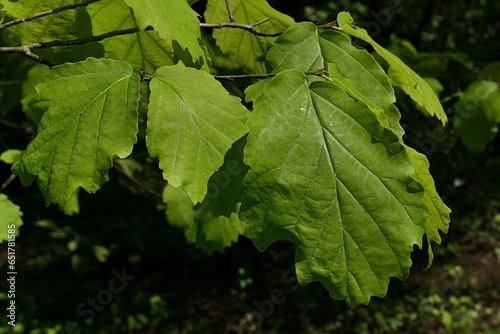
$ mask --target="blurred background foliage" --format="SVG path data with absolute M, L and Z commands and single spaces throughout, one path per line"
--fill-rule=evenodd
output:
M 428 156 L 439 193 L 453 212 L 449 234 L 443 236 L 442 245 L 433 247 L 436 257 L 430 270 L 424 271 L 427 250 L 414 249 L 412 273 L 406 282 L 392 280 L 386 299 L 372 299 L 370 305 L 349 309 L 344 302 L 333 301 L 319 283 L 297 288 L 292 275 L 294 249 L 288 242 L 275 243 L 264 253 L 259 253 L 248 239 L 242 238 L 224 252 L 209 256 L 187 244 L 183 232 L 167 223 L 161 201 L 161 184 L 155 161 L 148 158 L 144 146 L 138 144 L 131 158 L 117 163 L 103 189 L 92 196 L 81 192 L 79 206 L 70 217 L 57 207 L 45 207 L 37 186 L 23 187 L 17 179 L 12 180 L 8 158 L 0 161 L 0 190 L 22 209 L 24 222 L 17 243 L 17 327 L 11 328 L 1 323 L 0 333 L 304 333 L 500 333 L 500 139 L 496 134 L 500 110 L 498 87 L 500 80 L 500 2 L 491 0 L 427 1 L 375 1 L 275 0 L 270 2 L 275 8 L 292 16 L 298 21 L 310 20 L 320 24 L 333 21 L 338 11 L 349 10 L 360 27 L 370 27 L 374 38 L 399 56 L 429 81 L 440 96 L 451 121 L 443 130 L 436 120 L 424 117 L 411 101 L 400 94 L 398 101 L 406 131 L 405 141 Z M 37 127 L 23 113 L 21 86 L 33 64 L 21 56 L 0 54 L 0 153 L 10 149 L 23 149 L 34 136 Z M 113 295 L 92 320 L 77 314 L 77 307 L 107 288 L 114 269 L 119 272 L 123 268 L 134 277 L 121 292 Z M 225 59 L 205 35 L 219 72 L 229 72 Z M 2 281 L 5 282 L 6 245 L 1 244 L 0 257 Z M 247 83 L 228 83 L 228 89 L 238 94 Z M 206 2 L 198 0 L 193 7 L 202 14 Z M 6 285 L 2 284 L 0 304 L 7 300 Z M 389 8 L 395 9 L 389 17 L 383 13 Z

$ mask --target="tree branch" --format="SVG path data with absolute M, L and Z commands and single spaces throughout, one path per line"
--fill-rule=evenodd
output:
M 80 7 L 84 7 L 87 6 L 92 3 L 99 1 L 100 0 L 87 0 L 87 1 L 80 3 L 73 4 L 42 12 L 26 17 L 13 20 L 1 25 L 0 26 L 0 30 L 2 30 L 8 27 L 36 19 L 42 17 L 58 13 L 66 10 L 73 9 Z
M 0 81 L 0 86 L 12 86 L 19 85 L 23 84 L 24 80 L 6 80 L 4 81 Z
M 12 174 L 11 174 L 7 180 L 2 184 L 0 186 L 0 193 L 4 191 L 9 185 L 16 177 L 16 175 Z
M 230 20 L 230 21 L 234 23 L 235 21 L 231 6 L 230 5 L 229 0 L 224 1 L 226 2 L 226 9 L 227 9 Z
M 250 32 L 258 36 L 272 37 L 276 37 L 282 34 L 282 32 L 275 33 L 271 33 L 261 32 L 255 29 L 255 27 L 268 21 L 269 21 L 269 18 L 265 18 L 252 24 L 240 24 L 235 22 L 223 23 L 200 23 L 200 27 L 203 28 L 221 29 L 222 28 L 231 28 L 242 29 Z
M 38 62 L 50 66 L 54 66 L 50 62 L 33 53 L 31 49 L 45 49 L 53 47 L 62 46 L 66 46 L 79 45 L 86 44 L 91 42 L 100 41 L 111 37 L 121 35 L 132 34 L 140 31 L 138 27 L 114 31 L 95 36 L 92 36 L 85 38 L 69 40 L 57 40 L 49 42 L 41 43 L 33 43 L 22 46 L 10 47 L 0 47 L 0 53 L 24 53 L 28 57 Z M 150 30 L 153 29 L 149 27 L 145 30 Z
M 273 77 L 277 75 L 277 73 L 267 73 L 263 74 L 251 74 L 229 75 L 216 75 L 212 76 L 216 79 L 221 80 L 227 80 L 232 81 L 236 79 L 264 79 Z M 323 68 L 322 68 L 315 71 L 308 71 L 303 73 L 306 75 L 310 75 L 323 76 L 328 75 L 328 72 Z
M 265 74 L 251 74 L 231 75 L 216 75 L 212 76 L 216 79 L 221 80 L 235 81 L 233 80 L 237 79 L 264 79 L 276 76 L 278 74 L 274 73 L 267 73 Z
M 153 189 L 152 189 L 148 187 L 132 176 L 126 173 L 120 166 L 115 163 L 113 166 L 114 169 L 127 179 L 133 184 L 135 188 L 141 192 L 146 193 L 157 199 L 160 198 L 161 200 L 162 195 Z
M 24 122 L 20 124 L 15 123 L 2 119 L 0 119 L 0 126 L 2 126 L 10 128 L 18 131 L 22 131 L 28 134 L 32 134 L 36 133 L 36 129 L 37 127 L 35 123 L 30 121 Z
M 52 66 L 52 64 L 46 60 L 35 54 L 30 50 L 34 49 L 39 48 L 41 47 L 41 43 L 32 43 L 27 45 L 14 47 L 0 47 L 0 53 L 24 53 L 27 57 L 45 65 Z
M 122 35 L 132 34 L 141 31 L 136 26 L 135 28 L 131 28 L 113 31 L 99 35 L 94 36 L 90 36 L 85 38 L 69 40 L 55 40 L 50 42 L 38 43 L 41 45 L 37 48 L 44 48 L 42 49 L 60 46 L 66 46 L 81 45 L 86 44 L 92 42 L 100 41 L 112 37 Z M 153 30 L 149 26 L 146 30 Z

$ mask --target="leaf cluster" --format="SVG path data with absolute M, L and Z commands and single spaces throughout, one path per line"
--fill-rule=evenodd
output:
M 290 240 L 295 246 L 297 279 L 302 285 L 319 280 L 335 299 L 344 300 L 351 306 L 368 302 L 372 296 L 384 296 L 391 276 L 406 279 L 411 265 L 410 252 L 427 237 L 432 262 L 431 242 L 441 243 L 439 230 L 447 232 L 450 211 L 437 194 L 426 157 L 405 144 L 393 87 L 401 88 L 427 114 L 446 124 L 447 116 L 431 86 L 391 52 L 374 41 L 365 30 L 355 25 L 349 13 L 339 12 L 336 22 L 319 27 L 311 23 L 296 23 L 290 17 L 273 9 L 265 0 L 209 0 L 201 24 L 196 13 L 185 0 L 98 0 L 74 3 L 66 0 L 2 2 L 7 19 L 0 27 L 7 45 L 0 52 L 18 53 L 45 65 L 33 67 L 26 85 L 24 110 L 38 125 L 38 133 L 11 169 L 26 186 L 36 180 L 47 205 L 56 203 L 70 213 L 78 211 L 78 190 L 94 193 L 109 179 L 108 170 L 131 155 L 135 146 L 145 147 L 150 158 L 156 159 L 167 183 L 162 196 L 169 222 L 184 229 L 187 240 L 208 252 L 220 251 L 244 234 L 262 251 L 276 240 Z M 367 42 L 389 67 L 386 72 L 369 52 L 353 43 L 353 38 Z M 219 80 L 257 79 L 246 85 L 222 85 Z M 218 73 L 221 58 L 234 74 Z M 133 179 L 134 168 L 124 171 Z M 201 29 L 213 29 L 211 36 Z

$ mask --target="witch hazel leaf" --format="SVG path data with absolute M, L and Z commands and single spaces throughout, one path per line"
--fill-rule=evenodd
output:
M 318 280 L 328 289 L 333 298 L 347 301 L 350 306 L 368 302 L 372 296 L 385 296 L 390 277 L 407 278 L 411 264 L 410 254 L 415 244 L 421 246 L 427 212 L 421 188 L 415 187 L 414 170 L 409 157 L 399 139 L 391 130 L 381 126 L 375 114 L 362 102 L 356 101 L 331 82 L 314 82 L 309 84 L 303 72 L 287 69 L 268 81 L 256 100 L 248 121 L 249 133 L 245 150 L 245 163 L 251 167 L 242 185 L 243 200 L 240 217 L 246 224 L 245 233 L 261 251 L 277 240 L 289 240 L 295 244 L 297 277 L 301 285 Z
M 293 25 L 278 37 L 266 56 L 266 61 L 272 72 L 278 72 L 289 69 L 297 69 L 305 72 L 316 71 L 320 69 L 327 69 L 330 65 L 334 66 L 335 72 L 330 73 L 330 77 L 344 78 L 343 82 L 352 81 L 357 91 L 362 95 L 366 97 L 365 101 L 371 101 L 379 107 L 384 108 L 396 101 L 394 91 L 387 75 L 377 61 L 365 50 L 354 45 L 349 37 L 342 33 L 334 30 L 319 31 L 315 24 L 308 22 L 301 22 Z
M 377 105 L 371 100 L 363 95 L 357 88 L 353 82 L 349 79 L 343 77 L 333 63 L 328 65 L 328 74 L 331 82 L 337 85 L 341 88 L 346 91 L 348 95 L 357 100 L 363 102 L 367 105 L 369 109 L 373 111 L 377 116 L 381 125 L 387 128 L 389 127 L 388 119 L 383 109 Z
M 410 147 L 406 147 L 408 153 L 415 169 L 415 177 L 420 184 L 424 187 L 424 201 L 429 211 L 429 215 L 425 222 L 425 227 L 428 244 L 428 251 L 429 259 L 427 268 L 429 268 L 433 260 L 433 255 L 431 241 L 439 244 L 441 243 L 440 230 L 446 234 L 448 231 L 451 211 L 443 202 L 438 194 L 432 177 L 429 172 L 429 163 L 427 159 L 424 155 L 419 153 Z
M 21 218 L 23 214 L 18 206 L 13 203 L 6 195 L 0 193 L 0 229 L 1 227 L 0 236 L 0 244 L 4 241 L 12 240 L 12 235 L 19 236 L 19 229 L 23 224 L 22 218 Z
M 10 45 L 25 44 L 37 42 L 49 42 L 58 39 L 69 39 L 74 38 L 71 32 L 71 25 L 75 17 L 75 11 L 61 11 L 61 12 L 39 18 L 35 20 L 25 22 L 21 25 L 13 25 L 5 30 L 3 37 Z M 43 1 L 35 1 L 28 4 L 26 1 L 2 1 L 3 8 L 7 13 L 8 16 L 16 19 L 27 17 L 45 11 L 75 3 L 71 0 L 45 0 Z
M 337 18 L 338 27 L 333 27 L 339 30 L 354 37 L 358 38 L 370 44 L 374 49 L 389 65 L 388 74 L 393 85 L 401 88 L 406 93 L 431 116 L 435 116 L 445 125 L 447 121 L 447 117 L 440 102 L 438 97 L 426 81 L 418 75 L 400 59 L 392 53 L 375 42 L 364 29 L 354 26 L 354 21 L 349 13 L 345 12 L 340 12 Z
M 132 67 L 125 62 L 113 60 L 90 58 L 86 61 L 53 67 L 40 85 L 37 86 L 37 93 L 31 102 L 31 109 L 42 114 L 38 134 L 21 159 L 13 167 L 13 172 L 21 177 L 22 183 L 26 185 L 37 180 L 47 205 L 52 202 L 64 206 L 78 187 L 83 187 L 88 193 L 95 193 L 108 178 L 107 171 L 112 165 L 114 155 L 123 158 L 129 155 L 136 140 L 138 121 L 137 113 L 140 81 L 139 75 L 133 73 Z
M 500 90 L 496 82 L 480 80 L 470 84 L 455 105 L 456 116 L 454 119 L 454 125 L 458 136 L 464 145 L 473 150 L 479 152 L 485 149 L 488 143 L 495 139 L 498 133 L 498 126 L 500 122 Z
M 162 67 L 157 71 L 150 85 L 151 91 L 146 138 L 146 142 L 150 156 L 159 158 L 159 164 L 165 179 L 174 187 L 183 186 L 194 203 L 202 201 L 207 192 L 207 183 L 209 179 L 223 164 L 225 155 L 235 141 L 244 136 L 248 131 L 245 124 L 247 117 L 247 111 L 238 98 L 230 95 L 219 82 L 207 73 L 179 65 Z
M 213 36 L 221 50 L 229 55 L 234 64 L 240 67 L 246 68 L 254 73 L 266 73 L 266 68 L 263 59 L 276 37 L 266 36 L 259 36 L 247 31 L 240 29 L 217 29 L 213 31 Z M 266 0 L 230 0 L 228 3 L 231 8 L 235 21 L 240 24 L 250 25 L 267 19 L 267 21 L 263 22 L 255 27 L 255 30 L 265 33 L 280 33 L 284 31 L 294 23 L 294 20 L 290 17 L 273 9 Z M 207 23 L 219 23 L 229 21 L 228 11 L 225 0 L 209 0 L 204 15 Z
M 198 19 L 198 15 L 188 4 L 185 0 L 150 0 L 146 1 L 140 0 L 124 0 L 133 10 L 139 27 L 143 30 L 152 25 L 162 39 L 170 43 L 175 42 L 183 48 L 187 48 L 190 54 L 191 60 L 198 68 L 202 68 L 208 70 L 204 52 L 201 47 L 198 40 L 201 39 L 200 22 Z
M 158 67 L 169 65 L 173 65 L 173 47 L 160 37 L 157 31 L 141 31 L 134 34 L 121 35 L 112 37 L 99 42 L 104 46 L 105 57 L 125 61 L 131 64 L 136 71 L 142 70 L 149 74 L 153 74 Z M 110 31 L 134 28 L 137 26 L 130 7 L 122 0 L 103 0 L 92 4 L 87 7 L 88 14 L 92 20 L 92 34 L 97 35 L 106 33 Z
M 228 217 L 222 216 L 214 218 L 211 213 L 204 210 L 200 210 L 194 207 L 189 196 L 182 187 L 176 188 L 168 184 L 164 189 L 163 194 L 163 200 L 166 205 L 166 215 L 170 224 L 183 229 L 187 242 L 195 245 L 195 247 L 202 250 L 210 255 L 216 251 L 221 252 L 227 247 L 238 240 L 239 236 L 243 234 L 244 228 L 244 223 L 239 220 L 237 212 L 233 213 Z

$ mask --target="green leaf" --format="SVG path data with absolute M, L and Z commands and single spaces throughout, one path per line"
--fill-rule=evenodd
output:
M 0 3 L 0 23 L 3 23 L 3 19 L 5 18 L 6 14 L 6 12 L 2 10 L 4 7 L 4 5 Z
M 157 68 L 164 66 L 173 64 L 173 51 L 172 46 L 167 44 L 165 40 L 161 39 L 157 31 L 143 31 L 138 33 L 112 37 L 104 40 L 100 42 L 104 48 L 106 58 L 118 59 L 130 63 L 135 70 L 143 70 L 149 74 L 153 74 Z M 88 6 L 87 10 L 92 20 L 92 31 L 93 35 L 100 35 L 112 31 L 133 28 L 137 26 L 134 17 L 130 8 L 123 0 L 102 0 Z
M 139 93 L 140 78 L 127 63 L 113 60 L 90 58 L 84 62 L 53 67 L 41 84 L 37 86 L 37 94 L 32 101 L 31 107 L 43 114 L 39 127 L 38 135 L 28 148 L 22 159 L 13 166 L 13 172 L 21 177 L 22 182 L 26 185 L 37 179 L 40 188 L 47 204 L 53 202 L 64 206 L 76 189 L 80 186 L 90 193 L 95 192 L 108 178 L 107 171 L 112 165 L 113 156 L 125 157 L 129 155 L 136 140 L 137 128 L 137 112 Z
M 223 52 L 229 54 L 234 63 L 241 67 L 246 68 L 254 73 L 266 73 L 266 68 L 263 60 L 265 55 L 275 39 L 274 37 L 258 36 L 250 32 L 241 29 L 227 28 L 213 30 L 213 35 L 217 44 Z M 250 25 L 267 18 L 270 20 L 254 27 L 256 31 L 267 33 L 280 33 L 284 31 L 294 23 L 292 18 L 275 10 L 264 0 L 231 0 L 229 2 L 236 23 Z M 219 23 L 230 22 L 229 16 L 225 0 L 209 0 L 204 15 L 207 23 Z
M 405 150 L 394 133 L 380 125 L 375 115 L 364 103 L 355 101 L 342 90 L 329 82 L 313 82 L 309 86 L 304 73 L 294 70 L 287 70 L 268 81 L 262 93 L 255 102 L 248 124 L 250 130 L 245 149 L 245 161 L 251 169 L 244 181 L 243 189 L 244 199 L 239 217 L 247 223 L 245 232 L 261 251 L 276 240 L 290 240 L 295 244 L 297 277 L 301 284 L 319 280 L 335 299 L 345 299 L 351 307 L 360 303 L 368 303 L 371 296 L 385 296 L 390 277 L 407 278 L 411 264 L 410 254 L 415 244 L 421 246 L 427 212 L 422 193 L 412 177 L 414 169 Z
M 78 195 L 80 188 L 77 188 L 72 194 L 71 196 L 66 203 L 62 206 L 60 204 L 59 208 L 64 214 L 68 216 L 72 216 L 73 214 L 77 214 L 80 212 L 80 208 L 79 204 Z
M 444 89 L 444 88 L 438 79 L 430 77 L 423 77 L 423 78 L 429 85 L 437 96 L 439 96 Z
M 239 99 L 228 94 L 221 84 L 210 75 L 205 72 L 177 65 L 164 67 L 158 70 L 150 84 L 151 92 L 146 138 L 146 142 L 150 156 L 160 158 L 160 167 L 163 171 L 163 176 L 174 187 L 183 186 L 194 203 L 202 201 L 207 191 L 207 182 L 214 172 L 223 164 L 224 156 L 236 140 L 240 138 L 247 133 L 246 120 L 246 110 L 241 104 Z
M 397 57 L 389 51 L 385 49 L 375 42 L 364 29 L 357 27 L 353 25 L 354 21 L 349 13 L 345 12 L 340 12 L 337 17 L 338 29 L 350 35 L 360 39 L 368 43 L 374 48 L 376 52 L 388 62 L 389 66 L 388 74 L 393 84 L 399 87 L 403 90 L 420 106 L 428 113 L 432 116 L 435 116 L 445 125 L 447 121 L 447 117 L 438 98 L 426 81 L 419 76 L 410 68 L 406 65 Z
M 243 162 L 243 150 L 246 143 L 246 135 L 234 143 L 225 156 L 223 165 L 210 178 L 207 185 L 207 194 L 201 204 L 201 208 L 212 213 L 212 216 L 216 218 L 223 215 L 229 218 L 231 214 L 237 212 L 237 207 L 241 200 L 239 196 L 239 189 L 242 181 L 250 168 Z
M 357 97 L 352 96 L 358 99 L 362 94 L 367 98 L 367 102 L 372 101 L 377 105 L 384 108 L 395 102 L 394 90 L 387 76 L 381 67 L 367 51 L 352 44 L 351 39 L 344 34 L 333 30 L 327 30 L 320 33 L 312 22 L 296 23 L 277 39 L 267 55 L 266 59 L 273 73 L 289 69 L 296 69 L 306 72 L 326 68 L 331 64 L 335 65 L 335 73 L 330 73 L 330 77 L 342 79 L 343 84 L 354 85 L 355 89 L 350 89 L 351 93 L 355 90 L 360 93 Z M 353 84 L 347 84 L 349 80 Z
M 207 68 L 207 63 L 202 49 L 198 41 L 201 37 L 200 24 L 197 13 L 192 9 L 185 0 L 151 0 L 147 1 L 139 0 L 124 0 L 133 10 L 139 27 L 144 30 L 147 26 L 153 26 L 162 39 L 170 43 L 175 40 L 182 48 L 187 48 L 191 55 L 193 63 L 195 63 L 197 68 Z
M 367 105 L 370 110 L 376 114 L 379 121 L 381 125 L 387 128 L 389 127 L 387 117 L 383 109 L 373 102 L 373 101 L 366 97 L 358 90 L 353 81 L 342 76 L 334 64 L 330 64 L 328 67 L 328 71 L 331 82 L 336 85 L 342 89 L 350 96 L 356 100 L 361 101 Z
M 10 81 L 10 85 L 1 86 L 0 93 L 0 115 L 6 115 L 13 107 L 17 107 L 22 97 L 22 83 L 25 78 L 28 71 L 33 64 L 32 60 L 29 59 L 20 54 L 0 54 L 0 77 L 2 81 Z
M 75 16 L 75 11 L 67 10 L 55 14 L 42 17 L 32 21 L 27 22 L 7 28 L 4 32 L 4 39 L 10 45 L 16 45 L 37 42 L 47 42 L 58 39 L 69 39 L 73 36 L 71 32 L 71 26 Z M 25 1 L 21 0 L 16 2 L 7 1 L 3 1 L 4 9 L 11 18 L 15 19 L 30 16 L 48 10 L 68 5 L 73 4 L 74 0 L 55 0 L 33 1 L 28 4 Z
M 40 122 L 42 115 L 41 113 L 35 114 L 33 110 L 29 107 L 29 101 L 36 95 L 36 91 L 35 87 L 41 82 L 50 69 L 48 66 L 41 64 L 37 64 L 31 68 L 27 75 L 27 78 L 24 82 L 22 86 L 22 91 L 23 97 L 21 101 L 22 105 L 23 111 L 27 116 L 36 122 Z
M 429 214 L 425 222 L 425 226 L 428 245 L 428 251 L 429 259 L 427 269 L 429 268 L 433 260 L 433 253 L 431 245 L 431 242 L 441 243 L 440 230 L 447 234 L 448 231 L 451 211 L 443 202 L 439 196 L 435 187 L 434 181 L 429 172 L 429 163 L 425 155 L 419 153 L 412 148 L 406 147 L 407 152 L 415 169 L 415 178 L 424 188 L 424 201 L 429 211 Z
M 212 218 L 211 214 L 204 211 L 194 208 L 189 196 L 182 188 L 175 188 L 169 185 L 164 189 L 163 196 L 163 200 L 167 204 L 166 215 L 170 224 L 184 229 L 186 240 L 190 243 L 195 244 L 196 248 L 203 250 L 210 255 L 217 251 L 221 252 L 227 247 L 238 240 L 239 235 L 243 234 L 244 228 L 244 224 L 238 218 L 237 213 L 233 213 L 229 218 L 223 216 L 216 218 Z
M 445 72 L 448 68 L 451 55 L 443 52 L 439 53 L 419 52 L 415 48 L 410 41 L 398 38 L 394 35 L 391 35 L 391 44 L 387 46 L 387 50 L 389 51 L 399 58 L 417 73 L 435 76 Z
M 489 63 L 481 70 L 480 74 L 480 78 L 484 79 L 482 80 L 493 81 L 497 83 L 500 84 L 500 61 L 496 61 L 498 62 L 493 62 Z
M 15 230 L 15 236 L 19 236 L 19 228 L 24 224 L 21 218 L 23 214 L 18 206 L 11 202 L 6 195 L 0 193 L 0 243 L 4 241 L 9 240 L 8 238 L 10 233 L 9 231 Z
M 460 99 L 455 105 L 456 115 L 454 122 L 457 134 L 465 145 L 469 148 L 475 151 L 482 151 L 490 141 L 494 139 L 498 133 L 498 125 L 500 122 L 500 90 L 496 82 L 488 81 L 476 81 L 469 85 Z
M 423 199 L 429 213 L 424 225 L 425 227 L 428 245 L 428 252 L 429 258 L 427 270 L 433 262 L 433 254 L 431 242 L 441 243 L 441 238 L 438 231 L 440 230 L 447 234 L 450 220 L 450 214 L 451 210 L 447 207 L 439 196 L 435 187 L 434 181 L 429 171 L 429 163 L 425 155 L 419 153 L 412 148 L 403 143 L 404 130 L 400 124 L 401 115 L 398 109 L 393 104 L 384 111 L 389 122 L 390 129 L 398 136 L 400 142 L 406 150 L 414 169 L 413 179 L 418 182 L 424 191 Z
M 92 247 L 95 258 L 101 263 L 102 263 L 106 262 L 110 254 L 110 253 L 109 249 L 103 246 L 99 245 L 93 245 Z
M 0 154 L 0 161 L 2 161 L 7 164 L 13 164 L 20 160 L 24 152 L 20 150 L 14 149 L 10 149 L 5 151 Z

